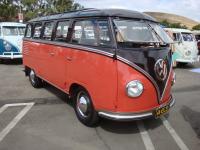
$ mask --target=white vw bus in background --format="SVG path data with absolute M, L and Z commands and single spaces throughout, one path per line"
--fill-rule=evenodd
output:
M 198 61 L 199 61 L 198 53 L 197 42 L 191 31 L 186 29 L 169 28 L 165 28 L 166 31 L 171 33 L 172 34 L 172 38 L 174 42 L 173 46 L 174 48 L 173 58 L 173 62 L 176 64 L 176 63 L 185 64 L 190 63 L 194 63 Z
M 200 56 L 200 30 L 196 30 L 192 31 L 192 32 L 196 39 L 199 52 L 198 56 L 199 54 L 199 58 Z
M 22 39 L 24 36 L 25 31 L 25 27 L 26 25 L 21 23 L 9 22 L 0 22 L 0 59 L 9 59 L 22 58 Z

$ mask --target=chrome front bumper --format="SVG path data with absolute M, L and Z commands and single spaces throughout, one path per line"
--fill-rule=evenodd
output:
M 101 115 L 101 117 L 113 120 L 123 121 L 138 120 L 150 117 L 154 116 L 153 115 L 153 113 L 157 108 L 162 107 L 169 104 L 170 108 L 173 107 L 175 103 L 175 100 L 172 95 L 170 102 L 169 100 L 169 102 L 159 106 L 159 107 L 158 107 L 146 112 L 136 113 L 121 113 L 107 112 L 99 111 L 98 113 L 100 117 Z
M 193 63 L 199 62 L 199 57 L 192 59 L 176 59 L 176 62 L 185 63 L 190 63 L 195 64 Z
M 5 59 L 18 59 L 22 58 L 22 54 L 19 52 L 4 52 L 3 55 L 0 55 L 0 58 Z

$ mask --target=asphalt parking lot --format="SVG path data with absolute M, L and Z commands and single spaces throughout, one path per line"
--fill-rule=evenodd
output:
M 44 88 L 38 89 L 33 89 L 25 75 L 24 77 L 23 66 L 18 62 L 7 62 L 7 64 L 0 64 L 0 146 L 0 150 L 70 150 L 146 150 L 170 150 L 198 150 L 200 146 L 200 73 L 191 71 L 191 69 L 200 68 L 200 63 L 192 66 L 188 65 L 184 67 L 175 69 L 177 80 L 176 84 L 173 88 L 173 92 L 176 99 L 176 104 L 170 112 L 170 114 L 160 119 L 147 119 L 142 121 L 124 122 L 115 122 L 103 119 L 97 127 L 89 128 L 81 124 L 76 117 L 73 108 L 67 100 L 67 96 L 63 93 L 50 85 L 46 85 Z

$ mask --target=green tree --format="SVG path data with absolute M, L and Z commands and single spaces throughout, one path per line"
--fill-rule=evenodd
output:
M 196 30 L 200 30 L 200 24 L 196 25 L 191 29 Z
M 79 4 L 80 3 L 75 3 L 74 0 L 47 0 L 48 4 L 47 7 L 51 9 L 53 9 L 51 10 L 55 13 L 60 13 L 68 11 L 76 10 L 84 8 L 84 7 Z
M 3 21 L 13 21 L 17 20 L 16 15 L 17 17 L 17 6 L 15 5 L 13 0 L 1 0 L 0 3 L 0 19 L 1 23 Z
M 163 26 L 170 28 L 178 28 L 187 29 L 187 26 L 183 25 L 180 23 L 171 23 L 167 20 L 164 20 L 160 22 Z
M 0 0 L 0 21 L 17 21 L 17 18 L 18 12 L 22 11 L 23 12 L 25 21 L 26 21 L 39 16 L 43 16 L 55 13 L 59 13 L 68 11 L 73 10 L 75 10 L 83 8 L 84 7 L 79 4 L 74 2 L 74 0 Z
M 76 3 L 72 0 L 21 0 L 24 12 L 25 20 L 29 20 L 38 16 L 43 16 L 55 13 L 66 12 L 66 11 L 75 10 L 83 8 L 84 7 L 77 3 Z

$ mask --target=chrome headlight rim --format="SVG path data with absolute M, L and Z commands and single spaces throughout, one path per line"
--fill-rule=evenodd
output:
M 11 51 L 12 49 L 12 48 L 11 44 L 7 43 L 4 45 L 5 50 L 7 51 Z
M 128 82 L 126 86 L 126 93 L 128 97 L 132 98 L 136 98 L 142 95 L 143 91 L 144 91 L 144 87 L 141 81 L 139 80 L 133 80 L 129 82 Z M 132 88 L 135 88 L 134 90 L 132 89 L 132 92 L 131 89 Z M 134 91 L 135 90 L 137 91 Z

